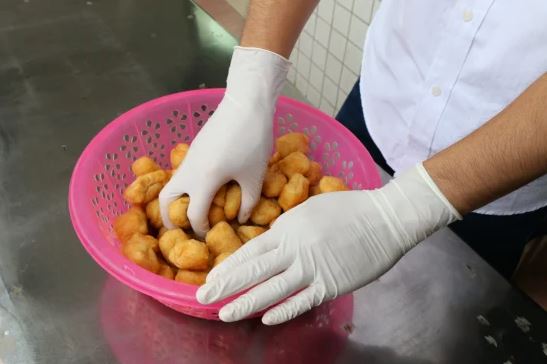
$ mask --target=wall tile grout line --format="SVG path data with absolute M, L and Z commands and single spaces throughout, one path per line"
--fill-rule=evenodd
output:
M 295 47 L 294 54 L 291 59 L 294 63 L 294 69 L 291 73 L 290 80 L 312 105 L 331 115 L 335 114 L 349 93 L 354 82 L 358 77 L 363 50 L 363 44 L 357 44 L 365 37 L 373 15 L 379 4 L 379 0 L 323 0 L 325 5 L 317 7 L 304 27 L 303 31 Z

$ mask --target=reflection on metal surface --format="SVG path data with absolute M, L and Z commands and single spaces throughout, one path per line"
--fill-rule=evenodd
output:
M 19 363 L 28 363 L 30 364 L 35 362 L 32 357 L 32 351 L 28 346 L 23 334 L 22 329 L 16 317 L 11 314 L 6 308 L 0 305 L 0 364 Z
M 508 359 L 516 363 L 541 363 L 545 361 L 539 344 L 547 339 L 547 314 L 525 297 L 514 290 L 449 230 L 442 230 L 423 242 L 408 254 L 390 271 L 375 282 L 355 292 L 354 331 L 349 337 L 350 343 L 345 350 L 341 362 L 348 363 L 369 358 L 372 362 L 403 363 L 502 363 Z M 514 321 L 518 317 L 525 317 L 530 324 L 530 333 L 523 332 Z
M 101 323 L 106 339 L 119 362 L 123 364 L 168 363 L 180 362 L 197 364 L 202 363 L 299 363 L 303 364 L 334 363 L 344 346 L 352 324 L 353 302 L 351 295 L 345 296 L 323 305 L 285 325 L 270 327 L 264 325 L 258 320 L 249 320 L 230 324 L 214 321 L 207 321 L 185 316 L 167 308 L 152 299 L 118 283 L 110 277 L 102 290 L 100 307 Z
M 224 87 L 231 51 L 229 44 L 236 41 L 228 34 L 207 34 L 212 20 L 188 1 L 171 0 L 153 1 L 95 1 L 87 6 L 84 1 L 62 0 L 40 1 L 2 0 L 0 5 L 0 276 L 5 284 L 0 297 L 8 297 L 13 306 L 10 310 L 22 329 L 10 331 L 16 339 L 17 349 L 36 356 L 38 363 L 116 363 L 103 335 L 98 320 L 98 297 L 106 276 L 83 250 L 75 235 L 69 220 L 66 200 L 69 178 L 76 159 L 93 135 L 118 114 L 149 99 L 184 89 L 195 89 L 202 83 L 212 87 Z M 4 359 L 5 364 L 33 363 L 29 360 Z M 196 14 L 194 19 L 185 18 L 190 13 Z M 202 42 L 197 42 L 199 30 Z
M 186 16 L 187 21 L 196 23 L 195 25 L 198 38 L 194 40 L 207 48 L 218 49 L 222 49 L 227 52 L 231 52 L 236 42 L 235 38 L 228 36 L 225 30 L 215 21 L 204 13 L 198 7 L 189 12 Z
M 240 39 L 244 26 L 245 21 L 243 13 L 236 8 L 226 0 L 192 0 L 206 12 L 220 25 L 233 36 L 238 39 Z

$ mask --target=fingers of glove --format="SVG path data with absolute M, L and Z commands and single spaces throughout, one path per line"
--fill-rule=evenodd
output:
M 187 215 L 194 232 L 198 237 L 203 238 L 209 229 L 208 212 L 218 186 L 213 185 L 201 185 L 198 189 L 190 192 L 190 202 L 188 208 Z
M 256 258 L 233 270 L 227 274 L 219 277 L 207 283 L 199 288 L 197 292 L 196 297 L 200 303 L 208 304 L 213 303 L 225 298 L 233 295 L 243 290 L 253 286 L 263 281 L 284 270 L 287 266 L 283 266 L 283 262 L 276 257 L 276 251 L 271 251 Z
M 291 298 L 267 311 L 262 318 L 262 322 L 266 325 L 276 325 L 290 320 L 306 312 L 322 303 L 322 299 L 323 295 L 320 294 L 320 289 L 318 289 L 317 285 L 312 284 Z
M 225 306 L 219 311 L 219 316 L 222 321 L 229 322 L 240 320 L 253 314 L 282 300 L 305 285 L 305 283 L 299 274 L 298 275 L 294 269 L 290 268 L 288 270 L 267 280 Z
M 169 205 L 183 194 L 182 190 L 176 189 L 176 185 L 171 182 L 169 182 L 161 191 L 159 195 L 159 200 L 161 219 L 162 217 L 163 224 L 166 228 L 171 229 L 175 228 L 175 225 L 171 221 L 168 213 L 169 209 Z
M 235 268 L 240 266 L 249 261 L 274 249 L 278 246 L 279 241 L 275 235 L 270 231 L 268 231 L 248 242 L 210 271 L 206 278 L 206 282 L 211 282 L 231 272 Z
M 242 193 L 242 199 L 240 208 L 238 216 L 238 220 L 240 224 L 245 223 L 249 218 L 251 214 L 254 207 L 258 202 L 260 198 L 262 185 L 260 176 L 256 176 L 256 180 L 242 181 L 238 181 L 241 187 Z

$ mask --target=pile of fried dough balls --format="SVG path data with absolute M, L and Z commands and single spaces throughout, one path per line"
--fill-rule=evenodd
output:
M 181 197 L 169 205 L 169 218 L 178 228 L 170 230 L 164 228 L 160 214 L 158 195 L 173 173 L 183 161 L 189 148 L 188 144 L 178 144 L 170 152 L 172 170 L 163 170 L 150 158 L 145 156 L 136 160 L 131 167 L 137 179 L 125 189 L 124 197 L 132 206 L 128 211 L 118 217 L 114 223 L 114 230 L 121 243 L 121 250 L 128 259 L 145 269 L 169 279 L 195 285 L 203 285 L 208 272 L 248 241 L 265 232 L 282 213 L 305 201 L 308 197 L 327 192 L 348 190 L 347 186 L 340 178 L 322 175 L 321 165 L 307 157 L 309 150 L 308 137 L 301 133 L 289 133 L 276 140 L 276 150 L 269 162 L 263 183 L 262 196 L 252 212 L 248 225 L 238 225 L 237 217 L 241 202 L 241 189 L 237 183 L 231 182 L 221 187 L 214 197 L 208 216 L 210 227 L 204 242 L 198 240 L 191 230 L 191 226 L 187 216 L 187 211 L 190 201 L 188 196 Z

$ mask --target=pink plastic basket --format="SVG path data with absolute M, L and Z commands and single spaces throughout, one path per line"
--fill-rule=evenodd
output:
M 123 191 L 134 178 L 130 168 L 132 161 L 143 155 L 148 155 L 164 168 L 169 168 L 169 151 L 177 143 L 191 141 L 214 111 L 224 94 L 224 89 L 206 89 L 177 93 L 152 100 L 134 108 L 115 119 L 96 135 L 83 152 L 74 169 L 69 188 L 69 207 L 71 219 L 75 230 L 84 247 L 97 263 L 121 282 L 155 299 L 179 312 L 197 317 L 218 320 L 218 311 L 225 302 L 205 306 L 198 303 L 195 298 L 197 287 L 165 279 L 141 268 L 128 260 L 120 253 L 119 244 L 112 227 L 113 220 L 130 206 L 122 198 Z M 325 174 L 340 176 L 354 189 L 371 189 L 380 186 L 381 181 L 373 161 L 364 147 L 350 132 L 329 116 L 305 104 L 282 96 L 278 102 L 274 122 L 275 137 L 291 131 L 305 132 L 310 138 L 311 157 L 322 164 Z

